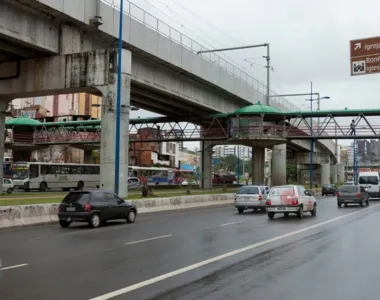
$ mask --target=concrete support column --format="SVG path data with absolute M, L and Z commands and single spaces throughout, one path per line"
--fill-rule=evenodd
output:
M 337 181 L 338 183 L 342 183 L 346 181 L 345 176 L 345 168 L 344 164 L 340 163 L 336 165 L 337 169 Z
M 336 164 L 334 165 L 330 165 L 330 174 L 332 182 L 330 183 L 335 184 L 338 182 L 337 177 L 337 166 Z
M 207 141 L 203 141 L 202 143 L 201 141 L 201 150 L 202 148 L 200 164 L 201 176 L 201 188 L 206 189 L 212 189 L 212 146 L 209 145 Z
M 110 82 L 107 86 L 97 87 L 102 93 L 103 98 L 101 126 L 100 164 L 100 187 L 109 190 L 114 191 L 115 183 L 115 163 L 116 119 L 116 90 L 117 74 L 113 73 Z M 128 174 L 129 144 L 129 121 L 130 101 L 131 83 L 130 79 L 131 67 L 131 51 L 123 50 L 122 58 L 123 64 L 122 68 L 121 89 L 121 110 L 120 133 L 120 150 L 119 197 L 128 197 L 128 184 L 127 186 Z
M 92 150 L 86 150 L 82 151 L 84 152 L 84 160 L 83 160 L 85 164 L 91 164 L 93 163 Z
M 265 184 L 265 176 L 264 172 L 265 164 L 265 148 L 259 147 L 253 147 L 252 150 L 252 184 Z
M 271 179 L 272 186 L 286 184 L 286 144 L 282 144 L 280 145 L 274 146 L 272 150 Z
M 2 179 L 4 175 L 3 170 L 4 155 L 5 149 L 5 113 L 9 101 L 1 99 L 0 102 L 0 160 L 2 164 L 2 166 L 0 169 L 0 193 L 1 195 L 2 187 L 2 183 L 3 183 Z
M 327 164 L 322 164 L 320 165 L 321 177 L 321 185 L 328 184 L 330 184 L 330 165 L 329 163 Z

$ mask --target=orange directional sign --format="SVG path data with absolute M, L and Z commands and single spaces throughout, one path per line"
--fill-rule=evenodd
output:
M 372 37 L 374 38 L 369 38 L 357 40 L 350 40 L 350 54 L 351 72 L 351 76 L 362 75 L 376 73 L 380 73 L 380 37 Z

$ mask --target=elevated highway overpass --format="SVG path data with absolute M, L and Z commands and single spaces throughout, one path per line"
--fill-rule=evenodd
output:
M 105 187 L 112 189 L 113 183 L 109 174 L 114 172 L 112 157 L 106 153 L 113 153 L 114 133 L 115 85 L 115 51 L 105 50 L 115 48 L 118 37 L 119 14 L 116 1 L 24 0 L 15 0 L 0 2 L 0 18 L 3 24 L 0 28 L 0 60 L 2 64 L 0 71 L 0 100 L 5 104 L 14 98 L 83 91 L 103 95 L 104 101 L 102 109 L 103 121 L 110 126 L 103 126 L 107 131 L 107 141 L 101 142 L 108 147 L 102 149 L 102 161 L 108 161 L 101 175 Z M 128 124 L 128 108 L 131 104 L 158 113 L 169 116 L 193 117 L 200 114 L 232 112 L 241 107 L 260 101 L 265 103 L 265 86 L 241 70 L 214 54 L 197 55 L 196 52 L 204 49 L 201 45 L 130 3 L 126 2 L 124 18 L 123 42 L 123 65 L 124 95 L 122 102 L 124 109 L 122 123 Z M 334 142 L 328 140 L 316 143 L 316 151 L 326 153 L 329 161 L 334 162 Z M 269 104 L 283 111 L 294 111 L 298 109 L 284 98 L 272 96 Z M 292 141 L 293 146 L 309 149 L 307 141 Z M 284 163 L 286 148 L 279 146 L 278 155 Z M 258 162 L 263 160 L 263 150 L 257 148 Z M 102 24 L 98 27 L 94 20 L 95 16 L 101 17 Z M 209 152 L 204 145 L 203 153 Z M 279 180 L 284 181 L 284 173 Z M 124 156 L 124 164 L 128 165 Z M 271 96 L 276 94 L 271 90 Z M 285 169 L 285 163 L 280 164 Z

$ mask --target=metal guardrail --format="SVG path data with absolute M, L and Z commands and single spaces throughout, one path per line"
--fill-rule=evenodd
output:
M 195 53 L 199 51 L 210 50 L 186 35 L 177 30 L 136 5 L 127 0 L 123 0 L 124 13 L 139 22 L 161 34 L 168 38 L 172 41 Z M 253 77 L 247 73 L 221 57 L 217 54 L 208 52 L 200 54 L 203 58 L 220 67 L 235 77 L 241 80 L 260 92 L 266 95 L 266 85 Z M 299 111 L 303 110 L 296 106 L 286 99 L 280 96 L 272 90 L 270 90 L 271 97 L 270 101 L 270 105 L 282 109 L 284 108 L 288 111 Z M 115 9 L 120 10 L 120 0 L 100 0 Z M 314 122 L 318 122 L 316 118 Z

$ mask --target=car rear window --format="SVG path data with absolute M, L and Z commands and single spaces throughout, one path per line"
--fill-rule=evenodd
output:
M 378 181 L 378 177 L 376 176 L 360 176 L 359 179 L 359 184 L 376 184 L 380 183 Z
M 295 195 L 295 192 L 293 187 L 273 187 L 270 192 L 270 196 L 274 196 L 291 195 Z
M 237 194 L 259 194 L 259 188 L 257 187 L 243 187 L 238 190 Z
M 83 205 L 83 204 L 87 203 L 90 198 L 90 193 L 88 192 L 79 192 L 74 193 L 70 193 L 64 198 L 62 202 L 67 204 L 76 203 Z
M 323 186 L 323 187 L 328 188 L 330 188 L 334 186 L 331 184 L 326 184 L 324 185 Z
M 350 186 L 344 186 L 339 189 L 339 192 L 354 193 L 358 192 L 358 186 L 352 185 L 348 185 Z

